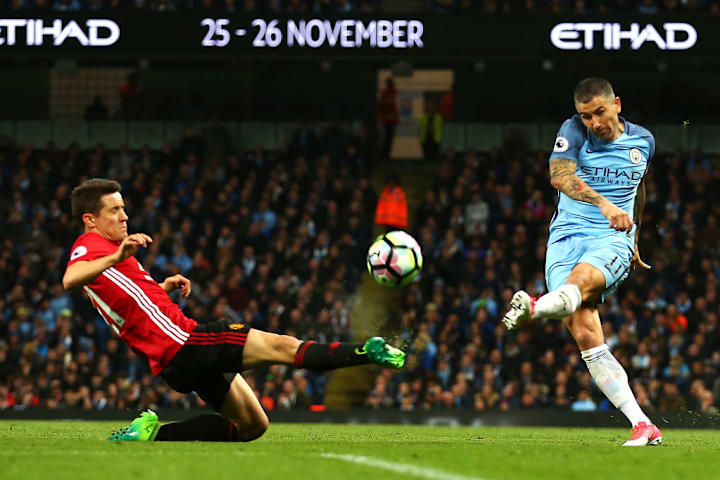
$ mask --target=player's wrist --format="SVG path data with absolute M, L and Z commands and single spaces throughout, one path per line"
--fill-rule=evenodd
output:
M 595 204 L 602 209 L 609 207 L 614 206 L 614 204 L 601 195 L 598 195 L 598 197 Z
M 119 263 L 123 260 L 122 255 L 123 252 L 121 247 L 117 251 L 109 256 L 109 259 L 111 263 L 109 266 L 113 266 L 118 263 Z

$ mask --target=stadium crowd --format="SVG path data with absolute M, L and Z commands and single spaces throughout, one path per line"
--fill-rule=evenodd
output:
M 216 129 L 197 133 L 190 127 L 178 145 L 158 151 L 56 149 L 51 143 L 44 151 L 16 148 L 0 138 L 0 225 L 3 247 L 0 257 L 0 409 L 81 407 L 87 409 L 198 406 L 202 400 L 174 393 L 114 337 L 81 294 L 64 292 L 60 283 L 70 247 L 80 230 L 70 219 L 69 191 L 84 178 L 106 176 L 121 181 L 130 217 L 129 231 L 148 232 L 155 241 L 138 255 L 146 268 L 157 279 L 179 272 L 193 280 L 193 295 L 186 300 L 174 296 L 189 316 L 204 321 L 227 316 L 262 329 L 325 341 L 351 339 L 351 299 L 361 278 L 377 197 L 368 180 L 369 162 L 375 151 L 369 136 L 331 126 L 319 136 L 310 128 L 299 130 L 283 152 L 235 152 Z M 575 344 L 560 321 L 538 322 L 510 334 L 499 322 L 510 297 L 519 287 L 537 295 L 545 290 L 543 271 L 547 227 L 556 197 L 548 181 L 546 153 L 526 152 L 521 143 L 511 142 L 489 153 L 444 151 L 432 187 L 410 215 L 417 221 L 411 230 L 422 245 L 426 264 L 419 280 L 405 289 L 398 307 L 396 331 L 409 353 L 406 369 L 381 371 L 365 403 L 368 408 L 423 409 L 429 408 L 500 409 L 551 407 L 579 410 L 612 408 L 593 384 Z M 661 142 L 647 177 L 648 197 L 641 238 L 642 257 L 654 266 L 650 272 L 636 270 L 601 309 L 607 342 L 627 371 L 643 410 L 718 412 L 720 393 L 720 331 L 718 315 L 720 159 L 698 151 L 680 154 L 663 152 Z M 328 376 L 279 366 L 249 374 L 247 379 L 266 409 L 303 408 L 322 402 Z
M 561 321 L 537 322 L 511 333 L 499 322 L 514 291 L 523 288 L 533 296 L 545 293 L 544 260 L 548 226 L 557 194 L 549 184 L 546 153 L 530 153 L 509 145 L 488 154 L 449 152 L 442 162 L 435 184 L 414 216 L 418 220 L 414 233 L 423 247 L 425 262 L 422 278 L 408 289 L 400 307 L 403 335 L 410 349 L 406 368 L 398 372 L 382 371 L 366 401 L 367 407 L 402 409 L 457 408 L 474 410 L 555 407 L 583 411 L 615 409 L 594 384 L 573 339 Z M 652 271 L 633 270 L 623 285 L 600 309 L 606 342 L 627 372 L 640 405 L 647 412 L 688 410 L 699 413 L 718 414 L 720 394 L 720 328 L 718 324 L 720 260 L 720 231 L 718 197 L 720 190 L 720 157 L 696 152 L 678 154 L 664 152 L 659 138 L 659 153 L 653 158 L 647 178 L 647 197 L 640 243 L 641 256 L 653 266 Z
M 185 10 L 210 10 L 234 13 L 262 11 L 274 13 L 305 14 L 312 13 L 325 14 L 334 13 L 339 14 L 351 12 L 365 13 L 398 9 L 396 2 L 387 5 L 380 0 L 1 0 L 0 9 L 23 11 L 56 11 L 63 12 L 141 9 L 159 12 Z M 709 12 L 716 14 L 720 13 L 720 2 L 716 0 L 551 0 L 547 1 L 525 0 L 428 0 L 424 2 L 409 2 L 402 10 L 425 10 L 437 13 L 516 14 L 520 13 L 539 14 L 636 13 L 641 14 Z
M 324 342 L 349 340 L 351 320 L 346 295 L 356 289 L 372 227 L 372 214 L 377 197 L 366 180 L 366 142 L 330 126 L 321 137 L 301 129 L 285 152 L 270 153 L 259 149 L 236 155 L 219 132 L 211 128 L 200 135 L 190 127 L 176 147 L 156 151 L 56 149 L 51 143 L 45 150 L 16 149 L 5 139 L 0 141 L 0 226 L 3 249 L 0 259 L 0 408 L 77 407 L 89 409 L 197 405 L 202 400 L 173 393 L 162 380 L 153 378 L 145 361 L 137 358 L 110 331 L 79 292 L 65 292 L 60 284 L 71 245 L 82 230 L 70 217 L 69 193 L 83 179 L 102 176 L 120 180 L 127 207 L 130 231 L 150 233 L 154 241 L 150 247 L 139 252 L 138 258 L 156 280 L 179 272 L 193 281 L 193 295 L 187 300 L 173 294 L 188 316 L 204 322 L 227 317 L 266 330 Z M 323 402 L 326 376 L 277 366 L 247 377 L 266 409 L 302 407 Z

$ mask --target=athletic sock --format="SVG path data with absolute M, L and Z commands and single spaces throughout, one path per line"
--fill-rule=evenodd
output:
M 577 286 L 570 284 L 564 284 L 558 288 L 542 296 L 535 301 L 532 318 L 563 318 L 575 312 L 582 302 L 582 296 Z
M 634 427 L 640 422 L 652 423 L 642 411 L 635 398 L 629 385 L 627 375 L 622 366 L 612 354 L 607 345 L 603 345 L 582 351 L 581 355 L 598 387 L 615 406 L 621 410 Z
M 625 402 L 618 407 L 628 419 L 634 427 L 641 422 L 646 422 L 649 426 L 653 422 L 646 416 L 637 402 L 637 401 L 634 397 Z
M 301 344 L 297 351 L 294 364 L 295 368 L 303 368 L 322 371 L 336 369 L 336 368 L 362 365 L 370 363 L 368 357 L 362 344 L 355 344 L 336 342 L 328 344 L 319 344 L 314 341 L 306 341 Z
M 240 441 L 237 428 L 234 423 L 217 414 L 203 414 L 183 421 L 164 424 L 159 429 L 155 441 L 220 441 L 218 442 Z

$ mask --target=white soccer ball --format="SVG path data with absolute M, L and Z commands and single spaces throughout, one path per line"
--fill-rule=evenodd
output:
M 423 264 L 423 259 L 420 246 L 416 240 L 406 232 L 398 230 L 389 232 L 376 238 L 369 249 L 367 257 L 367 267 L 369 272 L 378 283 L 388 286 L 404 286 L 411 282 L 419 273 Z

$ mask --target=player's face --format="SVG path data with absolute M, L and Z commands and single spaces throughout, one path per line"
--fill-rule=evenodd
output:
M 611 98 L 600 95 L 595 97 L 590 101 L 586 103 L 576 103 L 576 108 L 584 125 L 590 130 L 592 134 L 604 141 L 613 141 L 617 139 L 622 132 L 618 115 L 622 111 L 619 97 Z
M 122 196 L 118 191 L 114 193 L 105 195 L 101 197 L 102 207 L 97 216 L 93 216 L 95 229 L 104 237 L 113 241 L 121 241 L 128 236 L 127 227 L 127 223 L 128 217 L 124 211 L 125 205 Z

